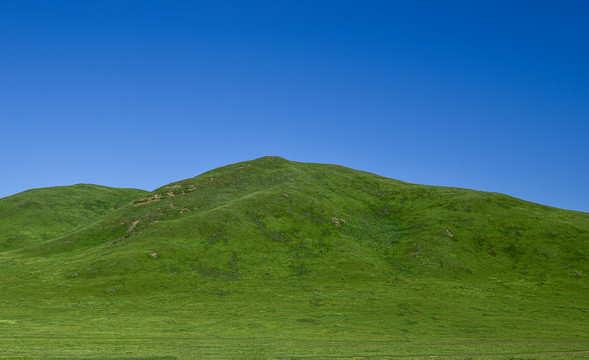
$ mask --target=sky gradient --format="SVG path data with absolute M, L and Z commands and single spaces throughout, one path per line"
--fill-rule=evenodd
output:
M 6 1 L 0 2 L 0 198 L 31 188 L 87 183 L 152 190 L 170 182 L 195 176 L 212 168 L 267 155 L 278 155 L 294 161 L 334 163 L 414 183 L 460 187 L 498 192 L 550 206 L 589 212 L 589 3 L 585 1 L 205 1 Z

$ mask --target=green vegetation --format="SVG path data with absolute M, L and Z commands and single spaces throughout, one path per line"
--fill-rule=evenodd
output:
M 0 252 L 28 246 L 52 239 L 81 227 L 93 221 L 128 202 L 146 193 L 144 190 L 130 189 L 122 189 L 86 184 L 29 190 L 24 192 L 0 199 Z
M 37 224 L 28 234 L 30 241 L 0 252 L 0 358 L 46 359 L 342 358 L 499 359 L 580 359 L 589 357 L 589 289 L 586 275 L 589 271 L 589 214 L 546 207 L 499 194 L 411 184 L 334 165 L 298 163 L 275 157 L 267 157 L 220 168 L 146 193 L 125 191 L 104 201 L 113 206 L 102 212 L 84 213 L 78 222 L 50 214 L 81 214 L 81 200 L 58 204 L 53 210 L 34 214 Z M 0 199 L 0 224 L 16 234 L 31 206 L 8 210 L 8 198 Z M 83 196 L 101 198 L 98 187 Z M 9 212 L 14 220 L 4 218 Z

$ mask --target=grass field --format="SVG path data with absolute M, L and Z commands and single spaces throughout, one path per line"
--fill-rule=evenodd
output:
M 103 188 L 52 188 L 0 198 L 0 278 L 0 359 L 211 359 L 316 358 L 483 359 L 589 359 L 589 289 L 588 284 L 589 214 L 550 208 L 499 194 L 410 184 L 334 165 L 295 163 L 273 156 L 225 167 L 148 192 Z M 48 201 L 66 189 L 69 201 Z M 21 202 L 22 194 L 33 197 Z

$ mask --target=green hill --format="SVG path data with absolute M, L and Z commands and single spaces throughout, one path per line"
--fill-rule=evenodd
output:
M 216 169 L 196 177 L 167 185 L 130 202 L 128 197 L 86 225 L 51 231 L 62 236 L 39 237 L 12 251 L 0 253 L 1 294 L 0 299 L 0 329 L 10 335 L 0 338 L 0 356 L 81 358 L 150 356 L 166 358 L 321 358 L 325 357 L 476 358 L 585 358 L 589 349 L 588 321 L 589 301 L 588 274 L 589 214 L 546 207 L 499 194 L 411 184 L 339 166 L 291 162 L 277 157 L 267 157 Z M 42 221 L 35 234 L 43 234 Z
M 86 184 L 38 189 L 30 190 L 0 199 L 0 252 L 35 244 L 64 234 L 89 223 L 147 192 L 142 190 L 132 189 L 122 189 Z

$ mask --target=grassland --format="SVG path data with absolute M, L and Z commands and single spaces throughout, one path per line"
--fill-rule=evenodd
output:
M 37 189 L 29 190 L 15 195 L 0 199 L 0 252 L 28 246 L 52 239 L 82 227 L 147 192 L 136 189 L 122 189 L 86 184 L 76 184 L 78 185 Z
M 110 205 L 84 214 L 78 221 L 42 214 L 80 214 L 82 200 L 54 204 L 55 209 L 30 215 L 28 206 L 15 207 L 12 197 L 0 199 L 0 242 L 8 228 L 13 239 L 28 230 L 26 243 L 5 246 L 0 256 L 0 358 L 45 359 L 135 359 L 330 358 L 475 359 L 589 359 L 589 301 L 588 274 L 589 214 L 550 208 L 499 194 L 411 184 L 334 165 L 296 163 L 274 156 L 222 167 L 190 179 L 172 183 L 150 193 L 125 190 L 105 201 L 99 187 L 88 192 Z M 33 216 L 39 225 L 22 227 Z

